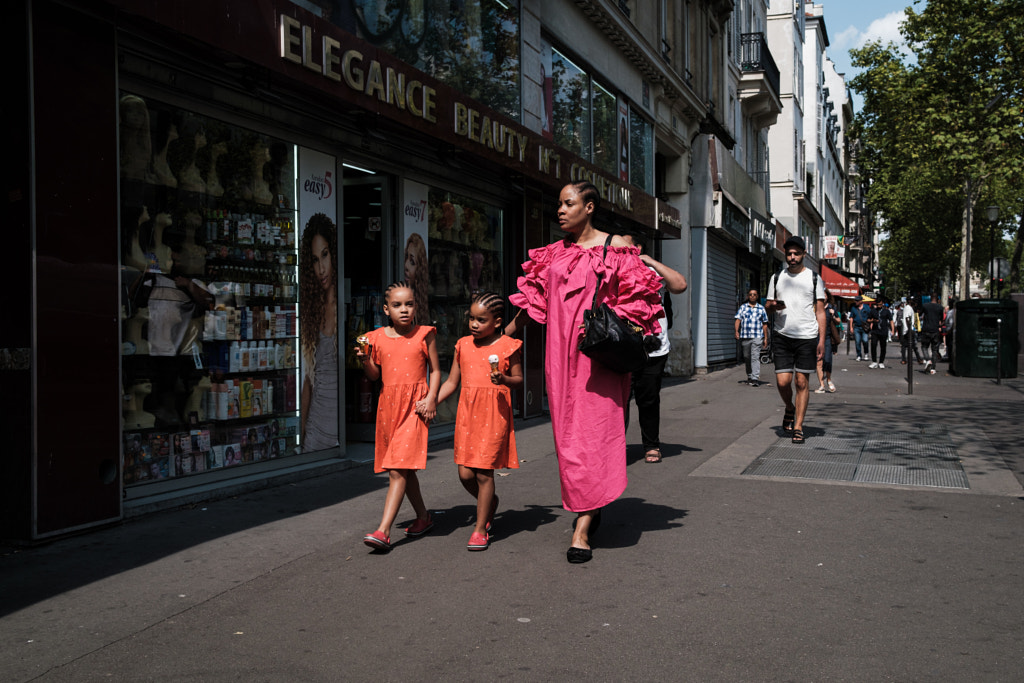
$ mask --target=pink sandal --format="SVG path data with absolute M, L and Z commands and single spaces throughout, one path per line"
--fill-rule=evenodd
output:
M 363 541 L 365 545 L 378 550 L 390 551 L 392 548 L 390 538 L 381 531 L 378 530 L 364 536 Z

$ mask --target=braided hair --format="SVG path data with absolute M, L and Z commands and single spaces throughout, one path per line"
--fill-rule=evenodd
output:
M 405 288 L 410 290 L 415 294 L 415 288 L 406 281 L 401 280 L 392 283 L 385 288 L 384 293 L 384 301 L 387 302 L 388 300 L 388 295 L 392 290 Z
M 504 322 L 504 309 L 505 301 L 501 296 L 493 292 L 488 291 L 484 291 L 477 294 L 472 298 L 471 305 L 478 304 L 484 308 L 496 319 L 500 319 Z M 499 333 L 503 332 L 500 327 Z

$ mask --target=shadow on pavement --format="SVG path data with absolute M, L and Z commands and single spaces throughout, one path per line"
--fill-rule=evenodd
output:
M 673 529 L 684 526 L 681 520 L 687 516 L 688 510 L 676 508 L 670 506 L 650 503 L 640 498 L 620 498 L 604 508 L 602 512 L 602 524 L 599 530 L 591 540 L 594 548 L 622 548 L 636 546 L 644 532 Z
M 29 548 L 5 547 L 0 558 L 0 581 L 6 586 L 0 595 L 0 617 L 52 597 L 160 560 L 175 553 L 244 531 L 332 506 L 387 487 L 387 476 L 372 474 L 372 467 L 359 467 L 343 471 L 227 498 L 190 505 L 123 521 L 106 529 L 90 529 L 81 535 L 59 539 L 49 544 Z
M 674 444 L 662 443 L 660 447 L 663 460 L 668 458 L 675 457 L 688 452 L 700 452 L 704 449 L 678 444 Z M 644 462 L 645 458 L 645 449 L 639 444 L 628 445 L 626 456 L 628 466 L 638 462 Z

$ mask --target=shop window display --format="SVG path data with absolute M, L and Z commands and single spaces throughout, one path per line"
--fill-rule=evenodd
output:
M 428 197 L 428 255 L 426 263 L 429 318 L 437 328 L 437 345 L 442 371 L 442 381 L 447 378 L 454 356 L 454 347 L 459 338 L 468 334 L 467 316 L 472 296 L 481 291 L 491 291 L 501 294 L 504 285 L 503 264 L 504 215 L 501 209 L 470 198 L 431 188 Z M 422 260 L 416 263 L 419 247 L 411 238 L 406 244 L 405 277 L 413 282 L 421 281 Z M 458 400 L 456 396 L 438 406 L 437 423 L 454 422 Z
M 385 224 L 390 219 L 386 213 L 390 202 L 393 178 L 358 166 L 346 164 L 344 169 L 343 196 L 344 215 L 342 225 L 346 300 L 344 321 L 346 440 L 372 442 L 375 437 L 376 408 L 379 390 L 366 376 L 355 353 L 358 338 L 369 331 L 385 325 L 387 320 L 383 313 L 381 292 L 386 280 L 384 262 Z
M 125 92 L 120 99 L 122 281 L 123 483 L 130 486 L 294 454 L 298 445 L 297 374 L 298 291 L 294 177 L 295 148 L 291 144 Z

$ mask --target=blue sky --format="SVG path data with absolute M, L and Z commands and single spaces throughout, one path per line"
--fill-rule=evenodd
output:
M 845 74 L 848 82 L 857 72 L 850 64 L 849 50 L 863 45 L 870 40 L 902 42 L 898 27 L 904 16 L 904 8 L 911 6 L 918 12 L 923 10 L 924 2 L 915 5 L 912 0 L 816 0 L 822 6 L 826 29 L 830 43 L 827 53 L 836 65 L 837 71 Z M 860 97 L 854 92 L 855 112 L 860 106 Z

